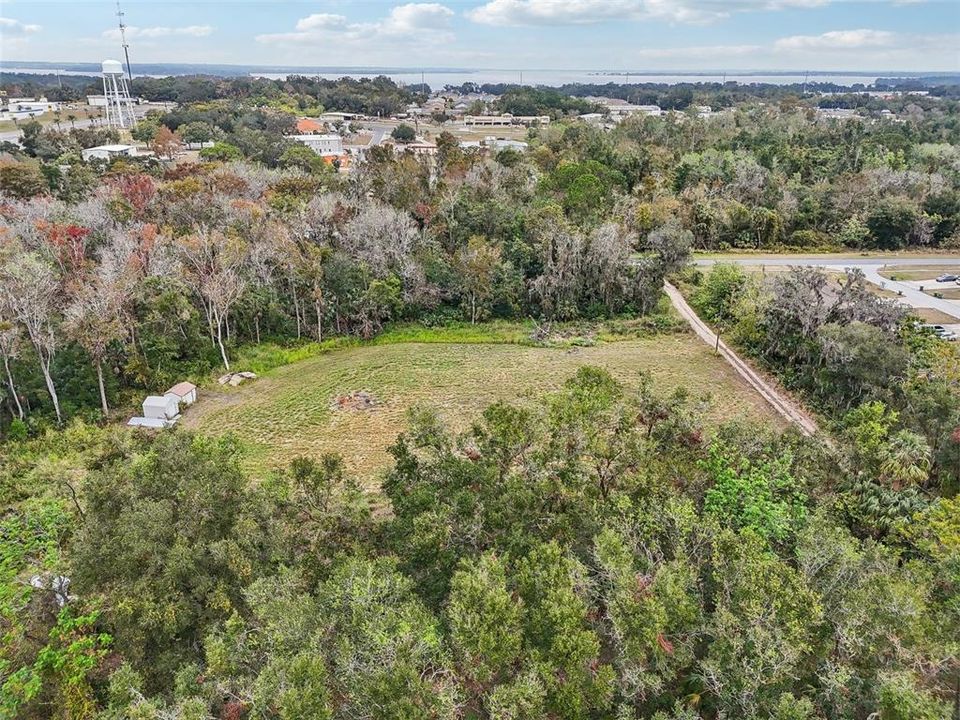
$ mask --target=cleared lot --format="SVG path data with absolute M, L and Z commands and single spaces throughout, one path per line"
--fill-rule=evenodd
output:
M 350 469 L 371 485 L 376 485 L 378 472 L 390 461 L 387 449 L 406 425 L 405 412 L 419 403 L 433 408 L 461 429 L 474 419 L 482 408 L 497 400 L 529 402 L 560 386 L 580 366 L 590 364 L 604 367 L 628 385 L 636 385 L 643 370 L 650 372 L 663 392 L 682 385 L 697 393 L 709 392 L 713 397 L 710 419 L 765 418 L 780 428 L 782 424 L 763 399 L 691 333 L 601 344 L 584 348 L 547 348 L 500 344 L 429 344 L 411 343 L 343 349 L 273 370 L 251 385 L 219 392 L 206 392 L 185 417 L 186 425 L 210 434 L 234 432 L 248 448 L 247 465 L 257 475 L 287 464 L 294 456 L 340 452 Z M 338 407 L 338 401 L 359 391 L 367 391 L 376 403 L 370 408 Z

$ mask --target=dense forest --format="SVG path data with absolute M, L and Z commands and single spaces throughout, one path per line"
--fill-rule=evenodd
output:
M 131 720 L 347 718 L 539 720 L 945 720 L 960 698 L 960 352 L 932 336 L 899 304 L 871 293 L 861 275 L 799 270 L 761 278 L 724 263 L 704 272 L 689 265 L 692 250 L 960 248 L 960 114 L 951 98 L 908 97 L 863 106 L 861 120 L 824 122 L 810 98 L 751 99 L 714 118 L 687 113 L 625 120 L 610 131 L 569 117 L 553 91 L 505 90 L 500 101 L 548 107 L 558 120 L 529 131 L 527 151 L 464 149 L 444 127 L 434 125 L 435 159 L 378 146 L 343 174 L 285 136 L 302 110 L 346 106 L 332 94 L 348 91 L 365 113 L 409 100 L 387 80 L 351 83 L 218 80 L 169 113 L 152 115 L 133 131 L 155 156 L 82 162 L 80 150 L 113 139 L 108 130 L 23 124 L 22 146 L 6 146 L 0 164 L 0 501 L 0 717 Z M 648 377 L 630 387 L 587 365 L 544 398 L 490 405 L 462 432 L 427 405 L 412 412 L 377 489 L 362 485 L 336 456 L 303 457 L 263 477 L 245 472 L 239 442 L 177 430 L 147 435 L 111 422 L 140 398 L 186 377 L 204 382 L 256 347 L 263 353 L 372 341 L 398 323 L 438 330 L 499 320 L 543 324 L 637 322 L 651 336 L 672 324 L 661 301 L 665 278 L 681 287 L 701 315 L 814 409 L 824 430 L 812 438 L 757 422 L 709 424 L 707 388 L 661 388 Z M 195 160 L 170 160 L 187 143 L 205 143 Z M 174 80 L 177 96 L 195 80 Z

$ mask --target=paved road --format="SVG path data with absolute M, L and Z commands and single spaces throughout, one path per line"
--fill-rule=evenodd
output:
M 664 289 L 679 314 L 688 322 L 699 337 L 717 351 L 749 385 L 753 387 L 777 412 L 789 422 L 797 425 L 802 433 L 809 436 L 817 432 L 818 426 L 812 417 L 808 414 L 785 392 L 776 387 L 757 372 L 722 341 L 717 336 L 709 326 L 701 320 L 676 288 L 669 283 L 665 283 Z
M 72 124 L 66 119 L 62 119 L 60 125 L 60 130 L 67 131 L 73 127 L 80 128 L 84 128 L 89 127 L 95 124 L 103 125 L 103 120 L 94 118 L 79 118 Z M 21 134 L 19 129 L 0 132 L 0 142 L 11 142 L 18 145 Z M 134 106 L 134 113 L 137 119 L 141 119 L 148 111 L 156 109 L 162 109 L 161 105 L 145 103 L 140 105 Z M 43 123 L 45 129 L 53 128 L 57 129 L 55 124 L 45 119 Z M 67 112 L 63 111 L 64 118 Z
M 60 129 L 65 131 L 73 127 L 81 128 L 90 127 L 93 123 L 93 119 L 77 119 L 72 126 L 68 120 L 61 120 Z M 0 132 L 0 142 L 6 141 L 18 144 L 22 132 L 18 129 L 16 130 Z M 43 127 L 56 129 L 56 126 L 52 123 L 46 123 Z
M 960 301 L 936 298 L 918 289 L 921 285 L 928 289 L 936 287 L 949 288 L 958 287 L 952 283 L 939 284 L 933 281 L 916 282 L 906 281 L 891 281 L 879 275 L 877 271 L 887 266 L 927 266 L 931 265 L 960 266 L 960 255 L 949 256 L 913 257 L 900 259 L 892 258 L 841 258 L 824 256 L 762 255 L 764 256 L 696 258 L 697 265 L 711 265 L 717 262 L 730 262 L 747 266 L 799 266 L 818 267 L 828 270 L 841 272 L 847 269 L 859 268 L 868 281 L 884 289 L 901 293 L 901 301 L 915 308 L 932 308 L 960 320 Z

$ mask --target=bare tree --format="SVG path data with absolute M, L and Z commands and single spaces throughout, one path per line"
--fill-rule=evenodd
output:
M 36 351 L 47 388 L 53 404 L 58 423 L 62 423 L 62 415 L 58 396 L 51 372 L 51 367 L 58 341 L 57 312 L 61 300 L 60 286 L 55 272 L 52 266 L 44 262 L 34 253 L 12 245 L 0 263 L 0 291 L 3 303 L 15 320 L 23 326 Z
M 103 362 L 110 343 L 124 336 L 124 327 L 121 319 L 123 299 L 122 288 L 117 284 L 102 276 L 98 276 L 83 287 L 66 310 L 65 315 L 68 332 L 89 354 L 95 366 L 102 411 L 105 417 L 109 414 L 109 410 L 104 383 Z
M 25 414 L 16 389 L 10 365 L 10 361 L 16 358 L 19 352 L 20 332 L 18 326 L 11 321 L 0 316 L 0 355 L 2 355 L 8 388 L 16 407 L 18 418 L 22 420 Z
M 244 268 L 248 245 L 238 237 L 225 235 L 220 232 L 203 229 L 198 232 L 178 240 L 178 247 L 185 266 L 185 277 L 200 298 L 205 310 L 212 339 L 219 348 L 225 369 L 230 370 L 229 360 L 224 344 L 224 332 L 231 308 L 242 295 L 246 287 Z

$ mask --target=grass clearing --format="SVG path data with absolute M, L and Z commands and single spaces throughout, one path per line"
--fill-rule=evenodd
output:
M 407 409 L 421 403 L 432 407 L 459 429 L 465 428 L 487 404 L 500 400 L 528 403 L 557 388 L 581 366 L 589 364 L 604 367 L 629 386 L 635 386 L 642 371 L 649 371 L 663 392 L 679 386 L 713 394 L 709 420 L 764 418 L 782 428 L 782 423 L 765 402 L 704 344 L 690 334 L 684 333 L 580 347 L 533 347 L 515 343 L 461 342 L 430 343 L 410 342 L 343 347 L 270 370 L 257 381 L 240 387 L 204 391 L 199 402 L 184 415 L 184 425 L 208 434 L 233 433 L 246 445 L 246 466 L 256 477 L 287 464 L 295 456 L 338 452 L 344 457 L 347 467 L 372 488 L 377 485 L 379 473 L 390 461 L 387 449 L 404 428 Z M 360 390 L 370 391 L 379 404 L 371 410 L 330 409 L 335 398 Z

